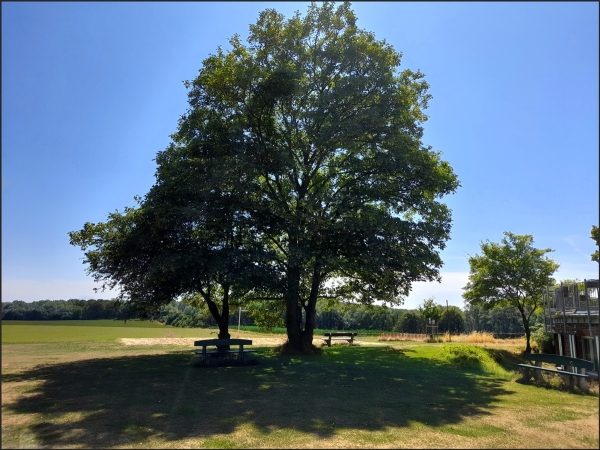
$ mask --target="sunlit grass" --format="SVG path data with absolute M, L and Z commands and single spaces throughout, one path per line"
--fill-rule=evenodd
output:
M 155 322 L 138 321 L 96 320 L 79 320 L 75 321 L 2 321 L 2 344 L 23 343 L 76 342 L 88 342 L 115 341 L 119 338 L 179 337 L 194 337 L 200 334 L 208 334 L 207 330 L 171 327 Z

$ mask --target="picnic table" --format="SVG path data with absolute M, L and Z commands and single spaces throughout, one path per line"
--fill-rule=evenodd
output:
M 203 349 L 195 352 L 195 353 L 203 356 L 203 361 L 206 362 L 209 355 L 212 356 L 221 357 L 230 354 L 237 354 L 238 361 L 242 362 L 246 362 L 246 355 L 251 352 L 254 352 L 255 350 L 244 349 L 244 345 L 252 345 L 252 341 L 247 339 L 209 339 L 205 340 L 199 340 L 194 342 L 194 346 L 199 346 Z M 212 346 L 218 347 L 216 350 L 207 350 L 207 348 Z M 238 349 L 226 349 L 232 346 L 238 346 Z

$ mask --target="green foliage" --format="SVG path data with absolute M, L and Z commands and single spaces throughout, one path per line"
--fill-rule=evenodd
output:
M 228 198 L 235 198 L 240 212 L 253 225 L 253 235 L 277 254 L 271 259 L 280 274 L 278 289 L 271 284 L 266 290 L 285 298 L 286 322 L 292 343 L 311 342 L 317 298 L 325 295 L 367 304 L 377 300 L 399 305 L 413 281 L 439 279 L 440 254 L 450 234 L 450 210 L 437 199 L 456 190 L 458 182 L 448 163 L 420 141 L 429 96 L 423 74 L 407 70 L 399 72 L 400 56 L 387 42 L 377 41 L 372 33 L 356 28 L 356 18 L 347 2 L 336 7 L 327 1 L 320 7 L 313 3 L 304 18 L 298 13 L 287 20 L 273 9 L 265 10 L 251 27 L 247 46 L 235 35 L 230 41 L 231 49 L 207 57 L 197 78 L 187 82 L 190 110 L 181 119 L 178 132 L 173 135 L 174 144 L 160 155 L 159 164 L 190 164 L 206 151 L 207 142 L 218 142 L 218 149 L 227 156 L 227 165 L 219 169 L 219 181 L 227 186 Z M 340 281 L 329 289 L 323 287 L 328 278 Z
M 180 119 L 170 145 L 157 155 L 156 183 L 145 197 L 137 199 L 139 206 L 110 214 L 106 223 L 85 223 L 83 229 L 69 234 L 72 244 L 82 248 L 89 273 L 105 288 L 119 287 L 132 308 L 147 316 L 180 296 L 201 297 L 223 334 L 227 335 L 229 307 L 255 301 L 251 314 L 266 328 L 281 323 L 273 301 L 285 302 L 285 320 L 292 346 L 311 345 L 317 298 L 328 296 L 371 305 L 375 299 L 399 305 L 414 281 L 439 280 L 440 254 L 450 236 L 451 211 L 438 199 L 457 190 L 459 183 L 449 164 L 421 141 L 429 96 L 423 73 L 399 69 L 401 55 L 384 41 L 377 41 L 372 33 L 358 29 L 349 2 L 337 6 L 327 1 L 320 7 L 313 2 L 304 18 L 298 13 L 287 20 L 273 9 L 264 10 L 250 29 L 247 46 L 235 35 L 230 41 L 231 50 L 207 56 L 197 78 L 186 83 L 190 108 Z M 325 290 L 325 282 L 334 279 L 339 282 Z
M 554 334 L 545 332 L 545 327 L 543 323 L 539 323 L 532 327 L 532 331 L 531 338 L 535 344 L 534 349 L 542 353 L 555 353 L 554 340 Z
M 283 318 L 284 310 L 282 303 L 270 301 L 254 301 L 246 305 L 249 311 L 249 315 L 253 318 L 255 325 L 259 327 L 260 330 L 273 331 L 275 328 L 284 327 L 285 323 Z
M 451 306 L 447 308 L 442 307 L 443 312 L 440 319 L 438 324 L 440 332 L 461 333 L 465 331 L 465 320 L 464 313 L 457 306 Z
M 481 243 L 482 255 L 469 256 L 470 274 L 468 283 L 464 288 L 463 298 L 472 305 L 479 304 L 489 308 L 499 305 L 513 305 L 518 309 L 521 315 L 526 336 L 526 351 L 531 352 L 529 321 L 534 312 L 542 307 L 544 289 L 555 281 L 551 277 L 560 265 L 543 255 L 554 250 L 533 248 L 533 235 L 516 235 L 507 231 L 500 244 L 487 241 Z
M 424 319 L 419 311 L 407 311 L 400 317 L 398 321 L 394 327 L 394 331 L 405 333 L 422 333 L 425 331 L 424 324 Z
M 484 332 L 490 332 L 496 335 L 524 335 L 524 329 L 521 315 L 518 309 L 512 305 L 498 306 L 498 305 L 491 309 L 487 308 L 480 304 L 472 304 L 466 303 L 464 312 L 465 320 L 465 331 L 469 332 L 473 331 Z M 533 314 L 530 318 L 530 323 L 532 326 L 538 323 L 543 323 L 543 313 L 539 311 Z
M 441 351 L 442 355 L 448 360 L 453 363 L 464 367 L 468 367 L 480 364 L 488 358 L 488 356 L 482 348 L 472 345 L 443 345 Z
M 424 300 L 418 307 L 418 309 L 425 321 L 434 320 L 438 323 L 442 314 L 442 310 L 441 306 L 435 303 L 435 297 L 431 297 Z
M 118 319 L 135 318 L 135 315 L 128 315 L 128 305 L 114 300 L 79 300 L 73 299 L 68 301 L 60 300 L 46 300 L 28 303 L 22 301 L 6 302 L 2 303 L 3 320 L 77 320 Z M 403 311 L 381 306 L 348 304 L 340 302 L 319 301 L 315 319 L 316 328 L 323 330 L 357 330 L 390 332 Z M 145 317 L 163 324 L 181 328 L 196 327 L 216 327 L 217 323 L 203 300 L 196 297 L 186 297 L 181 301 L 173 301 Z M 268 301 L 260 302 L 255 300 L 245 304 L 243 313 L 238 317 L 238 309 L 232 310 L 228 320 L 228 326 L 238 326 L 238 319 L 242 326 L 256 326 L 256 329 L 272 331 L 284 326 L 283 320 L 284 314 L 283 305 L 279 302 Z
M 126 306 L 121 304 L 115 300 L 88 300 L 70 299 L 68 300 L 43 300 L 31 302 L 27 302 L 16 300 L 12 302 L 2 302 L 2 320 L 88 320 L 111 319 L 124 319 L 136 317 L 130 313 Z
M 591 239 L 594 240 L 596 246 L 599 247 L 600 245 L 600 229 L 596 226 L 592 225 L 591 234 Z M 598 250 L 596 250 L 591 256 L 591 260 L 594 261 L 598 262 L 600 265 L 600 254 Z

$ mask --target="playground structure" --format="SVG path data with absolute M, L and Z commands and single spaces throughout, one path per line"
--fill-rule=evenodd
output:
M 545 332 L 553 334 L 557 355 L 584 359 L 594 363 L 594 370 L 586 372 L 597 379 L 599 363 L 598 358 L 600 345 L 599 340 L 599 279 L 594 279 L 568 284 L 562 284 L 556 289 L 547 288 L 545 292 L 544 304 L 545 326 Z

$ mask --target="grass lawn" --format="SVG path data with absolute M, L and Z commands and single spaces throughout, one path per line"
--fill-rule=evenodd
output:
M 174 346 L 124 346 L 118 338 L 209 337 L 214 330 L 182 329 L 138 322 L 88 321 L 74 322 L 2 322 L 2 448 L 28 447 L 131 448 L 335 447 L 542 448 L 598 448 L 598 391 L 593 396 L 516 383 L 517 374 L 497 363 L 515 359 L 510 348 L 485 348 L 460 344 L 430 344 L 414 342 L 363 342 L 360 346 L 337 345 L 323 348 L 322 355 L 306 357 L 280 356 L 270 347 L 259 348 L 255 355 L 260 364 L 241 367 L 192 367 L 190 349 Z M 255 338 L 263 335 L 243 331 L 239 337 Z

